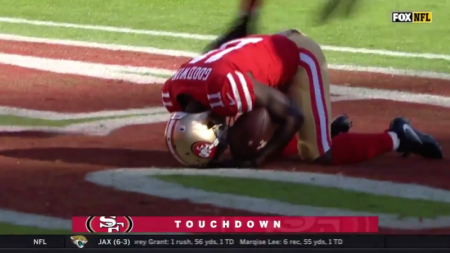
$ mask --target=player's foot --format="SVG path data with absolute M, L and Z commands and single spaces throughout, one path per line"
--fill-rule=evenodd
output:
M 423 144 L 422 140 L 418 134 L 417 134 L 415 129 L 411 125 L 409 121 L 401 117 L 397 117 L 392 120 L 390 124 L 389 131 L 395 132 L 400 140 L 400 144 L 398 148 L 397 147 L 397 152 L 402 153 L 405 157 L 412 153 L 416 154 L 420 154 L 423 148 Z
M 443 155 L 442 150 L 438 142 L 429 134 L 423 133 L 416 129 L 411 126 L 410 122 L 403 118 L 395 118 L 391 123 L 389 130 L 395 132 L 400 140 L 400 145 L 397 151 L 406 154 L 413 153 L 418 154 L 426 158 L 435 159 L 442 159 Z
M 434 137 L 428 134 L 424 133 L 421 132 L 416 129 L 414 129 L 415 133 L 419 136 L 423 144 L 419 154 L 424 157 L 426 158 L 433 159 L 443 159 L 443 153 L 440 144 L 436 141 Z
M 411 125 L 409 121 L 401 117 L 397 117 L 392 120 L 390 124 L 389 131 L 395 132 L 400 140 L 400 144 L 396 151 L 403 153 L 407 153 L 405 154 L 412 153 L 419 154 L 423 144 L 421 138 L 416 134 L 415 130 Z
M 350 129 L 352 127 L 352 123 L 349 119 L 348 115 L 344 114 L 345 115 L 341 115 L 335 118 L 331 124 L 331 132 L 332 138 L 342 133 L 347 133 Z

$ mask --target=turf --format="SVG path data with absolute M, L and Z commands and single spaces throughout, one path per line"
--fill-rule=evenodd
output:
M 148 114 L 134 114 L 132 115 L 115 116 L 109 117 L 101 117 L 89 118 L 77 119 L 57 120 L 53 120 L 34 118 L 22 117 L 11 115 L 0 115 L 0 125 L 4 125 L 6 126 L 10 125 L 19 126 L 31 126 L 54 127 L 63 127 L 75 124 L 83 123 L 87 123 L 102 120 L 113 119 L 126 118 L 138 116 L 143 116 Z
M 20 226 L 7 223 L 0 223 L 0 234 L 7 235 L 5 234 L 12 235 L 18 235 L 33 234 L 37 235 L 50 234 L 68 234 L 72 232 L 69 230 L 64 230 L 46 229 L 34 227 L 24 226 Z
M 164 78 L 166 79 L 172 77 L 172 75 L 166 74 L 159 74 L 152 72 L 146 72 L 138 71 L 140 72 L 128 71 L 120 71 L 121 73 L 130 74 L 137 74 L 147 76 L 151 76 L 155 78 Z
M 359 11 L 351 19 L 341 20 L 322 26 L 315 26 L 314 21 L 319 7 L 325 1 L 291 0 L 267 1 L 262 14 L 261 32 L 275 32 L 281 29 L 295 27 L 299 28 L 323 44 L 372 48 L 380 48 L 403 51 L 443 53 L 450 54 L 450 48 L 446 46 L 450 38 L 450 29 L 448 25 L 450 18 L 446 11 L 450 6 L 450 1 L 432 0 L 423 1 L 419 0 L 380 0 L 374 1 L 360 0 Z M 236 12 L 237 1 L 221 0 L 204 0 L 200 1 L 182 0 L 168 0 L 164 1 L 152 0 L 109 0 L 107 4 L 102 0 L 82 0 L 72 1 L 50 0 L 0 0 L 0 15 L 4 16 L 85 24 L 107 25 L 143 29 L 152 29 L 207 34 L 219 34 L 224 26 L 229 22 Z M 405 24 L 391 23 L 391 11 L 410 11 L 408 10 L 433 11 L 433 24 Z
M 359 47 L 411 52 L 450 54 L 450 48 L 446 45 L 450 38 L 450 28 L 446 25 L 450 20 L 445 10 L 450 7 L 450 1 L 430 0 L 399 0 L 395 1 L 383 0 L 372 1 L 361 0 L 356 13 L 348 20 L 337 20 L 322 26 L 316 26 L 315 22 L 317 10 L 324 1 L 290 0 L 278 0 L 276 1 L 267 1 L 261 16 L 260 32 L 274 32 L 287 28 L 298 28 L 322 44 L 352 47 Z M 1 0 L 0 16 L 13 17 L 71 23 L 100 25 L 204 34 L 220 34 L 235 14 L 238 1 L 220 0 L 206 0 L 194 2 L 190 0 L 168 0 L 164 1 L 150 0 L 111 0 L 106 4 L 100 0 L 82 0 L 72 1 L 50 0 Z M 110 32 L 68 28 L 50 27 L 3 23 L 0 22 L 0 32 L 30 36 L 78 40 L 185 50 L 190 51 L 199 51 L 209 42 L 200 40 Z M 389 57 L 378 55 L 366 55 L 327 51 L 326 55 L 330 63 L 389 67 L 442 72 L 450 72 L 450 63 L 445 60 L 432 60 L 409 58 Z M 391 11 L 400 11 L 417 10 L 433 12 L 433 22 L 429 24 L 407 24 L 391 23 Z
M 399 218 L 406 217 L 433 217 L 450 214 L 450 203 L 445 203 L 423 200 L 402 198 L 369 194 L 329 187 L 324 187 L 302 184 L 291 183 L 253 179 L 247 179 L 207 176 L 164 175 L 155 177 L 168 182 L 176 183 L 186 187 L 201 189 L 212 192 L 233 194 L 244 196 L 276 200 L 293 204 L 358 211 L 365 211 L 375 213 L 380 213 L 397 214 Z
M 143 35 L 129 35 L 125 34 L 104 32 L 86 30 L 59 28 L 54 27 L 46 28 L 39 28 L 39 33 L 27 26 L 15 24 L 0 24 L 0 32 L 29 36 L 45 38 L 65 39 L 116 44 L 153 47 L 183 50 L 187 51 L 200 52 L 204 46 L 208 43 L 207 41 L 187 40 L 169 37 L 158 37 Z M 404 69 L 421 70 L 450 73 L 450 65 L 448 61 L 444 60 L 432 60 L 411 58 L 393 57 L 368 54 L 358 54 L 341 52 L 325 51 L 328 62 L 332 64 L 348 64 L 368 66 L 394 67 Z

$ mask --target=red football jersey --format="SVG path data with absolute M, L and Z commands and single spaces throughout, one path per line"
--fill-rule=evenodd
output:
M 255 99 L 253 91 L 253 85 L 246 73 L 250 72 L 255 79 L 269 86 L 277 88 L 291 80 L 295 75 L 299 62 L 299 54 L 296 44 L 284 36 L 278 35 L 260 35 L 251 36 L 229 42 L 223 45 L 218 49 L 197 57 L 184 64 L 180 68 L 171 78 L 166 81 L 162 90 L 163 104 L 170 112 L 182 111 L 176 97 L 180 94 L 189 94 L 195 99 L 221 116 L 234 116 L 239 113 L 243 113 L 251 111 L 254 105 Z

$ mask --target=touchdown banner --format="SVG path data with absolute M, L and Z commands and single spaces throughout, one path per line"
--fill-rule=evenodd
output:
M 290 217 L 268 216 L 243 217 L 185 216 L 174 217 L 170 216 L 164 217 L 120 216 L 92 216 L 86 217 L 72 217 L 72 231 L 75 233 L 373 233 L 378 232 L 378 217 Z

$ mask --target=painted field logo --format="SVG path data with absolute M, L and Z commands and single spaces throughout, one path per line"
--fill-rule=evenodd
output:
M 86 227 L 89 232 L 94 233 L 128 233 L 132 231 L 133 226 L 133 222 L 130 216 L 90 216 L 86 222 Z
M 432 12 L 392 12 L 392 22 L 413 23 L 431 23 L 432 21 Z

